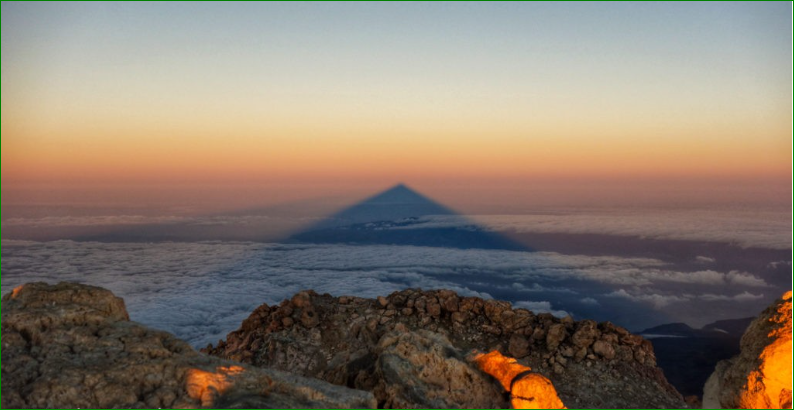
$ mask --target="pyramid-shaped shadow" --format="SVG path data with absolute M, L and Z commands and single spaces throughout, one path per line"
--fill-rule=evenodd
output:
M 324 220 L 290 236 L 285 242 L 328 243 L 340 243 L 358 245 L 382 244 L 387 245 L 406 245 L 440 247 L 464 249 L 495 249 L 521 251 L 531 251 L 528 247 L 502 235 L 488 230 L 449 208 L 419 193 L 403 184 L 399 184 L 338 212 Z M 428 216 L 441 216 L 454 222 L 446 226 L 432 223 Z

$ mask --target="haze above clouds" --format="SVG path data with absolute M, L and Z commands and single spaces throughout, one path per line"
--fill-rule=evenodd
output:
M 461 228 L 477 223 L 478 227 L 496 231 L 581 234 L 585 233 L 642 237 L 646 238 L 719 242 L 748 247 L 779 249 L 791 249 L 791 207 L 773 207 L 722 208 L 718 207 L 656 208 L 615 208 L 565 209 L 541 208 L 536 212 L 518 215 L 433 215 L 422 217 L 415 223 L 390 229 Z M 264 214 L 260 212 L 247 214 L 180 215 L 143 215 L 137 214 L 103 215 L 19 216 L 6 217 L 2 221 L 2 228 L 35 228 L 43 230 L 55 228 L 164 224 L 176 226 L 227 227 L 258 225 L 262 236 L 269 230 L 284 232 L 297 229 L 322 220 L 320 215 L 304 215 Z M 704 256 L 701 262 L 707 263 L 709 258 Z M 250 239 L 240 235 L 239 239 Z
M 474 221 L 481 226 L 497 231 L 507 231 L 545 233 L 567 233 L 580 234 L 585 233 L 644 237 L 658 239 L 671 239 L 730 243 L 745 247 L 791 249 L 791 210 L 782 208 L 777 210 L 752 208 L 742 209 L 698 208 L 691 209 L 611 208 L 605 209 L 562 210 L 552 213 L 513 215 L 467 215 L 466 217 L 441 215 L 422 217 L 416 224 L 393 229 L 407 229 L 441 227 L 459 227 L 469 225 Z

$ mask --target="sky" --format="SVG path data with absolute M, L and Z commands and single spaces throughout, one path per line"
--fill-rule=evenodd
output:
M 168 198 L 221 198 L 237 206 L 351 192 L 362 194 L 403 181 L 457 205 L 472 206 L 471 192 L 498 202 L 532 199 L 527 187 L 543 188 L 546 194 L 572 203 L 593 200 L 594 186 L 602 193 L 654 200 L 701 197 L 723 202 L 745 199 L 791 202 L 792 16 L 790 2 L 672 3 L 201 3 L 2 2 L 2 179 L 4 204 L 36 198 L 57 202 L 73 197 L 118 197 L 124 191 L 131 202 Z

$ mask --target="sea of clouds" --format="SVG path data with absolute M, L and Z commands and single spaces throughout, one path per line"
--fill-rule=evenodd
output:
M 474 223 L 489 230 L 543 233 L 597 234 L 628 236 L 658 239 L 687 240 L 728 243 L 740 246 L 776 249 L 792 249 L 791 237 L 792 223 L 790 208 L 776 209 L 743 208 L 739 209 L 706 209 L 622 208 L 618 210 L 610 209 L 592 209 L 518 215 L 473 215 L 464 217 L 453 215 L 437 215 L 421 217 L 417 223 L 396 229 L 416 229 L 466 226 Z
M 510 300 L 517 307 L 564 316 L 606 318 L 628 327 L 641 323 L 656 324 L 677 319 L 674 313 L 697 309 L 703 320 L 747 316 L 731 312 L 755 311 L 778 293 L 761 277 L 750 272 L 713 270 L 681 271 L 659 259 L 606 256 L 565 255 L 551 252 L 532 252 L 377 245 L 372 246 L 283 244 L 244 242 L 192 242 L 128 243 L 79 242 L 67 240 L 44 242 L 2 240 L 2 294 L 23 283 L 73 281 L 105 287 L 124 298 L 132 319 L 150 326 L 169 331 L 199 347 L 216 342 L 238 326 L 261 303 L 275 304 L 303 289 L 314 289 L 319 293 L 373 297 L 410 287 L 428 289 L 447 288 L 464 295 Z
M 421 217 L 413 223 L 392 227 L 391 229 L 460 228 L 470 227 L 500 232 L 505 231 L 543 233 L 596 234 L 627 236 L 667 240 L 685 240 L 726 243 L 744 247 L 775 249 L 792 249 L 792 223 L 790 207 L 736 207 L 730 208 L 679 208 L 561 209 L 516 215 L 433 215 Z M 124 214 L 109 215 L 13 216 L 2 219 L 2 226 L 22 233 L 25 229 L 44 230 L 52 228 L 106 227 L 119 227 L 156 224 L 174 227 L 203 227 L 211 233 L 213 228 L 257 226 L 264 230 L 278 226 L 284 231 L 295 231 L 324 219 L 320 217 L 251 214 L 241 215 L 205 215 L 193 216 Z

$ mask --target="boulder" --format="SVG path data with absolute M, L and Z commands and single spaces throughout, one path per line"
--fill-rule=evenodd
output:
M 378 296 L 377 300 L 380 307 L 384 308 L 388 305 L 389 301 L 385 297 L 381 296 Z
M 607 342 L 602 340 L 597 340 L 593 345 L 593 351 L 597 354 L 606 359 L 609 360 L 613 359 L 616 355 L 615 349 L 613 345 Z
M 560 344 L 567 336 L 567 331 L 564 324 L 555 324 L 550 327 L 546 336 L 546 346 L 547 350 L 551 351 L 555 351 Z
M 596 322 L 591 320 L 582 320 L 579 324 L 571 339 L 572 343 L 579 348 L 585 348 L 590 347 L 597 338 L 601 335 Z
M 530 344 L 528 340 L 524 336 L 517 334 L 513 334 L 509 341 L 509 345 L 508 350 L 511 356 L 518 358 L 522 358 L 526 356 L 530 353 Z
M 2 298 L 2 408 L 114 408 L 123 407 L 146 408 L 255 407 L 288 408 L 325 407 L 374 407 L 376 403 L 371 393 L 333 385 L 320 380 L 301 377 L 270 369 L 259 368 L 200 354 L 184 342 L 165 332 L 154 330 L 130 321 L 122 300 L 105 289 L 72 283 L 56 284 L 32 283 L 21 286 Z
M 379 404 L 386 408 L 505 408 L 507 404 L 499 388 L 485 375 L 466 361 L 463 353 L 451 345 L 448 339 L 442 335 L 424 330 L 406 333 L 396 331 L 385 334 L 378 343 L 375 375 L 377 383 L 373 390 Z
M 535 408 L 546 409 L 562 409 L 566 408 L 560 399 L 551 381 L 547 378 L 533 371 L 530 367 L 522 365 L 513 358 L 506 357 L 497 351 L 494 351 L 486 354 L 478 353 L 473 354 L 473 360 L 481 370 L 494 378 L 510 396 L 512 409 L 531 409 Z
M 291 303 L 294 308 L 303 309 L 311 306 L 312 294 L 313 296 L 314 292 L 306 291 L 302 291 L 293 296 L 291 300 Z
M 792 408 L 792 295 L 790 290 L 760 314 L 748 327 L 741 339 L 739 355 L 718 363 L 714 372 L 708 379 L 704 388 L 703 407 L 708 408 Z

